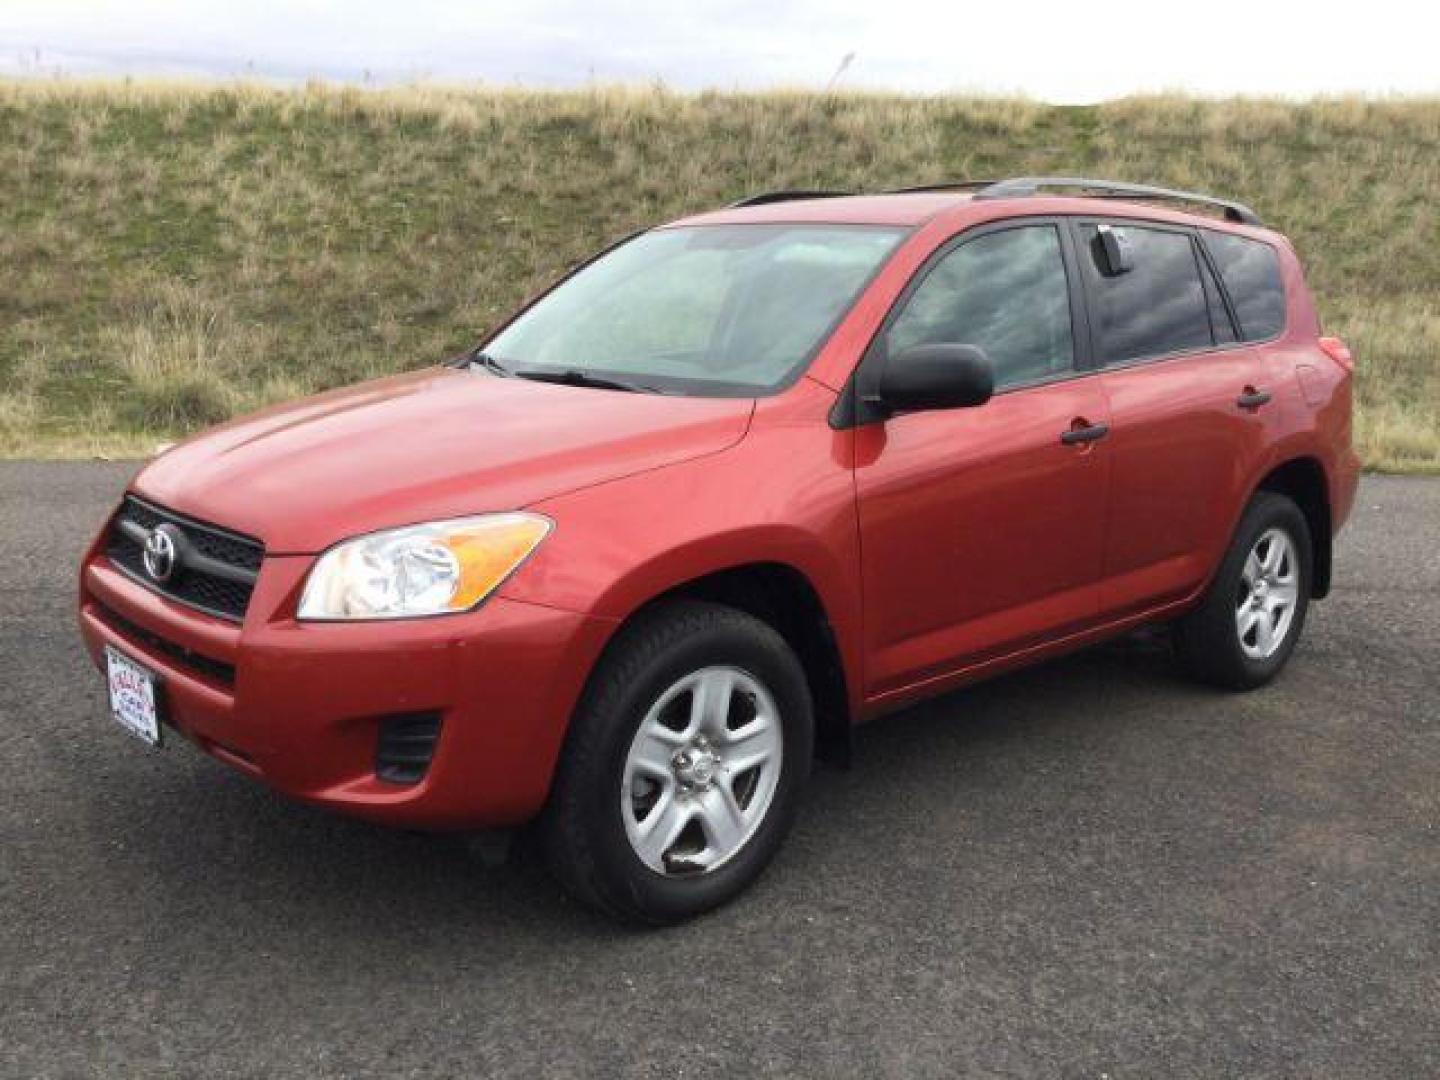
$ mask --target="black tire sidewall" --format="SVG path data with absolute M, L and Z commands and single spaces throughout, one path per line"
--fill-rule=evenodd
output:
M 665 923 L 682 919 L 721 904 L 746 887 L 771 860 L 793 820 L 813 752 L 812 704 L 804 672 L 783 639 L 767 625 L 737 612 L 702 631 L 673 640 L 650 657 L 630 684 L 585 720 L 600 725 L 596 775 L 583 777 L 581 799 L 598 885 L 605 898 L 627 914 L 648 922 Z M 736 666 L 758 680 L 774 698 L 780 714 L 783 750 L 780 777 L 764 822 L 740 851 L 718 870 L 692 876 L 664 876 L 645 865 L 629 842 L 620 807 L 625 764 L 631 743 L 648 710 L 664 691 L 688 674 L 707 666 Z
M 1311 538 L 1306 518 L 1293 501 L 1278 493 L 1263 492 L 1255 496 L 1244 515 L 1201 611 L 1195 648 L 1223 650 L 1224 655 L 1212 657 L 1224 682 L 1243 688 L 1256 687 L 1268 682 L 1283 668 L 1300 639 L 1306 619 L 1313 572 Z M 1274 654 L 1262 659 L 1249 657 L 1243 650 L 1235 624 L 1235 602 L 1246 559 L 1261 535 L 1274 527 L 1283 530 L 1292 542 L 1299 564 L 1299 585 L 1295 612 L 1284 641 Z

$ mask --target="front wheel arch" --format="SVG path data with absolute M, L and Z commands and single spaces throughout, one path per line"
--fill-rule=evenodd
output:
M 654 608 L 677 600 L 693 600 L 729 607 L 752 616 L 772 627 L 795 653 L 805 671 L 815 708 L 815 752 L 819 760 L 842 766 L 850 764 L 853 726 L 849 681 L 841 648 L 827 607 L 809 576 L 792 564 L 776 561 L 747 563 L 718 570 L 674 584 L 637 604 L 620 625 L 625 626 Z

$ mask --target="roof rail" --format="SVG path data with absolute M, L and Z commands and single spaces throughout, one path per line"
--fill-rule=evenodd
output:
M 756 206 L 788 201 L 817 198 L 829 198 L 846 196 L 856 194 L 848 191 L 794 189 L 796 190 L 781 190 L 759 193 L 728 204 L 727 209 Z
M 1137 184 L 1076 177 L 1019 177 L 992 183 L 976 193 L 975 199 L 991 199 L 1032 196 L 1038 194 L 1042 188 L 1082 188 L 1086 194 L 1106 198 L 1131 198 L 1188 202 L 1220 208 L 1228 221 L 1258 226 L 1263 224 L 1258 215 L 1244 204 L 1207 195 Z
M 974 188 L 983 188 L 992 186 L 1001 181 L 986 179 L 982 180 L 967 180 L 938 182 L 883 190 L 882 194 L 914 194 Z

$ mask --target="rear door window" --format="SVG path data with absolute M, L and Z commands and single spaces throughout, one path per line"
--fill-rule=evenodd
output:
M 1219 271 L 1239 322 L 1241 336 L 1244 341 L 1260 341 L 1276 337 L 1283 331 L 1286 319 L 1286 300 L 1277 252 L 1268 244 L 1237 235 L 1205 230 L 1204 241 Z
M 1082 264 L 1086 276 L 1099 343 L 1099 358 L 1103 364 L 1118 364 L 1213 347 L 1210 316 L 1193 241 L 1188 232 L 1113 222 L 1107 226 L 1127 242 L 1132 266 L 1127 270 L 1109 277 L 1104 271 L 1096 223 L 1080 226 Z

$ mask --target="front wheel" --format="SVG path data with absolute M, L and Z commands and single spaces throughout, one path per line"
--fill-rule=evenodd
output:
M 804 670 L 782 637 L 765 623 L 743 612 L 715 604 L 679 601 L 645 613 L 623 629 L 598 666 L 575 717 L 542 826 L 551 871 L 579 898 L 625 920 L 655 924 L 675 922 L 721 904 L 749 885 L 772 859 L 791 823 L 814 747 L 812 707 Z
M 1306 519 L 1294 502 L 1279 493 L 1259 492 L 1249 504 L 1216 575 L 1199 606 L 1176 624 L 1176 648 L 1183 665 L 1200 680 L 1231 689 L 1249 689 L 1268 683 L 1286 663 L 1300 635 L 1308 608 L 1312 570 L 1311 539 Z

